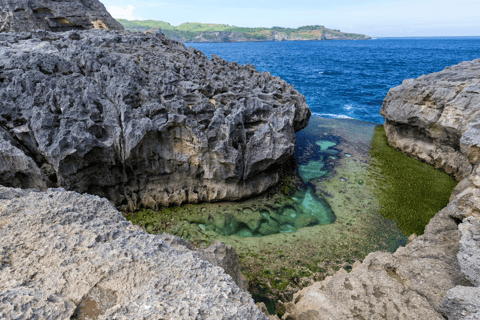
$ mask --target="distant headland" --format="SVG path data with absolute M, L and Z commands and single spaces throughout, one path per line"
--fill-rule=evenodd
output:
M 346 33 L 339 30 L 327 28 L 321 25 L 316 25 L 304 26 L 297 28 L 286 28 L 282 27 L 262 28 L 264 27 L 254 28 L 238 27 L 225 24 L 192 23 L 188 22 L 175 27 L 169 23 L 163 21 L 147 20 L 132 20 L 118 19 L 118 22 L 127 30 L 138 32 L 163 32 L 167 37 L 180 42 L 241 42 L 264 41 L 325 40 L 366 40 L 374 38 L 362 34 Z

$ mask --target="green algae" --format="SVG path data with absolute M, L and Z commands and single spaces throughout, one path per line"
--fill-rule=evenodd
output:
M 397 221 L 398 226 L 405 235 L 418 234 L 423 234 L 426 225 L 435 214 L 448 204 L 451 193 L 457 182 L 444 172 L 436 169 L 430 165 L 408 156 L 398 151 L 393 147 L 388 145 L 385 131 L 382 125 L 375 129 L 371 145 L 372 149 L 370 153 L 372 157 L 374 166 L 376 166 L 383 177 L 376 193 L 381 206 L 380 212 L 388 219 Z

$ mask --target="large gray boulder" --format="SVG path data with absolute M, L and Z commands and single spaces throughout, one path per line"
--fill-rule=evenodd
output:
M 185 249 L 186 245 L 176 250 L 160 237 L 148 234 L 125 219 L 108 200 L 58 189 L 50 189 L 45 192 L 0 187 L 0 319 L 213 319 L 267 319 L 256 306 L 251 296 L 236 285 L 233 279 L 220 268 L 200 259 L 195 251 Z
M 104 5 L 97 0 L 0 0 L 0 32 L 19 32 L 40 29 L 57 32 L 61 31 L 76 30 L 100 29 L 115 30 L 123 30 L 122 25 L 113 18 L 107 11 Z
M 311 113 L 302 95 L 280 78 L 256 71 L 253 66 L 227 62 L 215 56 L 210 60 L 201 52 L 160 35 L 95 30 L 76 32 L 52 33 L 43 31 L 0 34 L 0 184 L 11 187 L 34 188 L 61 187 L 81 193 L 95 194 L 110 199 L 120 210 L 135 210 L 141 207 L 153 208 L 186 202 L 235 200 L 261 193 L 278 182 L 281 166 L 292 157 L 295 145 L 295 132 L 306 126 Z
M 404 80 L 403 84 L 390 90 L 385 99 L 380 112 L 385 118 L 385 128 L 389 143 L 405 153 L 435 166 L 454 176 L 459 181 L 468 176 L 472 170 L 472 166 L 480 160 L 480 58 L 449 67 L 442 71 L 422 76 L 416 79 Z

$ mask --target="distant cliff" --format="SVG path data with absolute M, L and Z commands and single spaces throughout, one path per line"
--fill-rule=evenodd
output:
M 366 35 L 351 33 L 346 33 L 333 29 L 329 29 L 321 25 L 305 26 L 294 29 L 292 28 L 275 27 L 271 28 L 249 28 L 239 27 L 222 24 L 184 23 L 178 26 L 173 26 L 170 24 L 162 21 L 146 20 L 135 20 L 131 21 L 123 19 L 118 19 L 126 30 L 141 32 L 156 32 L 161 31 L 168 37 L 177 41 L 184 42 L 235 42 L 268 41 L 318 40 L 362 40 L 373 39 Z

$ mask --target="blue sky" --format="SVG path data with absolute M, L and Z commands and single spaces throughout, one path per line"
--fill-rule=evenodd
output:
M 176 25 L 186 22 L 221 23 L 247 27 L 270 27 L 274 26 L 293 27 L 317 24 L 347 32 L 356 32 L 378 37 L 387 36 L 405 37 L 412 36 L 480 36 L 480 0 L 457 0 L 453 1 L 437 0 L 343 0 L 268 0 L 264 1 L 254 0 L 185 0 L 181 1 L 159 0 L 100 0 L 111 14 L 116 18 L 161 20 Z

